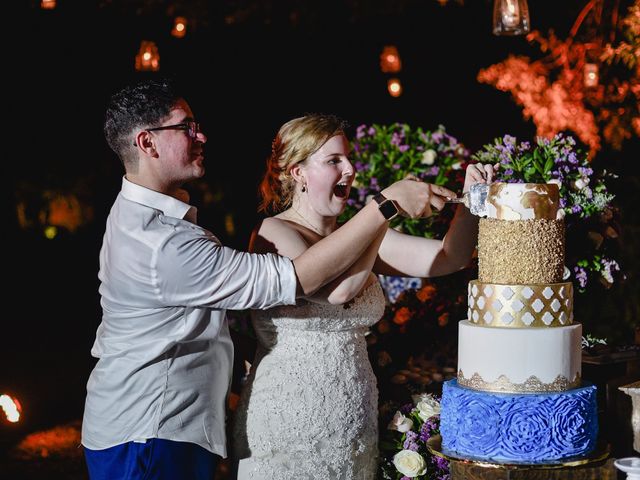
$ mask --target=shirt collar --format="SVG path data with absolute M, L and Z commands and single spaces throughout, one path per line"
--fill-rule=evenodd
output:
M 173 197 L 147 188 L 129 181 L 123 175 L 121 193 L 125 199 L 142 204 L 163 212 L 163 214 L 171 217 L 193 221 L 198 213 L 196 208 Z

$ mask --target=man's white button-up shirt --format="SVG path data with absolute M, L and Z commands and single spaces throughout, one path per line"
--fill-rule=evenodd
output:
M 188 220 L 195 220 L 195 208 L 174 198 L 137 185 L 123 178 L 122 189 L 110 211 L 100 255 L 100 292 L 103 315 L 91 353 L 99 359 L 89 378 L 82 431 L 82 443 L 86 448 L 99 450 L 127 442 L 158 438 L 195 443 L 216 454 L 226 457 L 225 420 L 225 404 L 231 377 L 233 348 L 225 316 L 226 309 L 261 309 L 286 304 L 295 304 L 296 278 L 292 262 L 284 257 L 241 252 L 222 246 L 215 236 Z

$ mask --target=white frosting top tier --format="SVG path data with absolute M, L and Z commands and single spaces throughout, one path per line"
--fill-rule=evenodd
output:
M 557 184 L 511 183 L 496 182 L 490 185 L 486 205 L 487 217 L 502 220 L 520 220 L 539 219 L 554 220 L 558 217 L 559 207 L 559 189 Z
M 466 320 L 459 323 L 458 383 L 471 388 L 488 391 L 520 392 L 563 391 L 578 386 L 581 374 L 581 348 L 582 330 L 580 324 L 551 328 L 529 328 L 481 327 Z

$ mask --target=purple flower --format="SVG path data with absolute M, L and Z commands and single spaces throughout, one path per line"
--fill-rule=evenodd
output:
M 449 466 L 449 462 L 445 459 L 441 457 L 437 456 L 432 456 L 432 460 L 436 467 L 441 470 L 448 470 Z
M 367 132 L 368 135 L 371 136 L 375 135 L 376 131 L 374 127 L 373 126 L 369 128 Z
M 571 208 L 571 213 L 572 213 L 576 214 L 581 212 L 582 211 L 582 207 L 579 205 L 573 205 Z
M 359 139 L 365 136 L 365 132 L 364 131 L 366 127 L 366 125 L 362 124 L 361 125 L 357 127 L 356 136 L 357 139 Z
M 399 170 L 401 167 L 401 165 L 397 164 L 393 164 L 392 167 L 395 170 Z
M 399 148 L 400 152 L 404 152 L 408 150 L 409 150 L 410 146 L 408 145 L 400 145 Z
M 574 273 L 577 281 L 579 282 L 580 288 L 585 288 L 587 284 L 588 279 L 586 270 L 581 267 L 577 266 L 575 267 L 574 268 Z

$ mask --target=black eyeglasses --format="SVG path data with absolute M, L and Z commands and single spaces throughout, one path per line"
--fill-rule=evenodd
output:
M 177 124 L 158 127 L 150 128 L 146 129 L 146 131 L 176 130 L 182 130 L 186 132 L 189 137 L 193 140 L 197 139 L 197 134 L 201 131 L 199 122 L 192 121 L 188 121 Z M 137 145 L 134 140 L 134 146 Z

